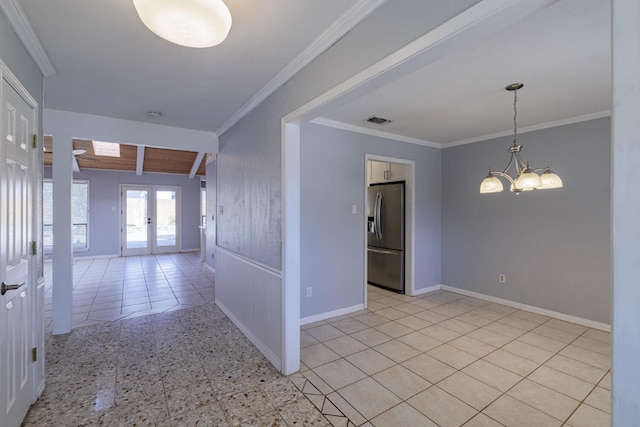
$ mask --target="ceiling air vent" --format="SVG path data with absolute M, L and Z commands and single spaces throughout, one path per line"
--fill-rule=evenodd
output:
M 367 122 L 382 125 L 392 122 L 392 121 L 387 119 L 375 116 L 371 116 L 371 117 L 365 120 Z

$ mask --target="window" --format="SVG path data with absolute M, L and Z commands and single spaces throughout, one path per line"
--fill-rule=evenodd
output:
M 74 251 L 87 251 L 89 247 L 88 225 L 89 219 L 89 181 L 79 181 L 74 180 L 72 186 L 72 245 Z M 48 179 L 43 182 L 43 242 L 45 252 L 51 252 L 53 248 L 53 196 L 52 181 Z

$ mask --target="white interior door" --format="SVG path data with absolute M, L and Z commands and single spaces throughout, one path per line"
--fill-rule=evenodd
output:
M 1 92 L 1 115 L 2 139 L 0 143 L 0 298 L 0 426 L 11 427 L 20 425 L 31 403 L 33 388 L 31 350 L 33 303 L 31 288 L 29 242 L 31 238 L 32 226 L 32 144 L 34 110 L 3 77 Z
M 141 186 L 123 185 L 121 193 L 122 217 L 121 221 L 122 239 L 122 256 L 142 255 L 179 252 L 181 246 L 180 223 L 181 201 L 181 192 L 179 187 Z

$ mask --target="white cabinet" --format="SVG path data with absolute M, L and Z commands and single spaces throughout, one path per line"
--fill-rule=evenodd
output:
M 405 172 L 404 174 L 405 167 L 403 164 L 375 161 L 369 161 L 368 168 L 369 183 L 374 183 L 394 181 L 401 181 L 405 179 Z

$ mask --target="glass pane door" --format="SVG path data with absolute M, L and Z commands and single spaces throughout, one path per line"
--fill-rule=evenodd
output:
M 151 193 L 150 189 L 138 187 L 126 187 L 123 191 L 123 214 L 124 218 L 123 231 L 123 245 L 122 249 L 123 255 L 142 255 L 151 253 L 150 236 L 150 226 L 152 218 L 150 210 L 149 200 Z
M 176 190 L 156 190 L 156 245 L 158 247 L 176 247 Z
M 180 220 L 181 202 L 181 187 L 165 186 L 144 186 L 122 185 L 122 239 L 121 250 L 123 256 L 163 253 L 175 253 L 181 250 Z

